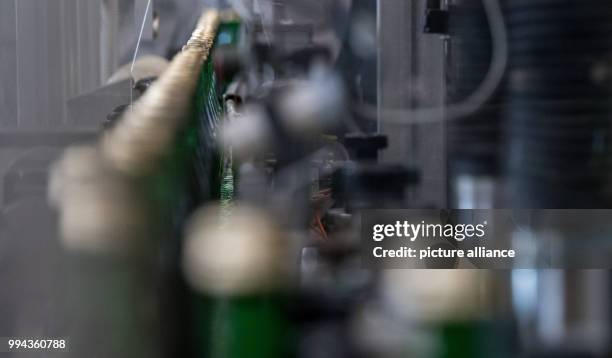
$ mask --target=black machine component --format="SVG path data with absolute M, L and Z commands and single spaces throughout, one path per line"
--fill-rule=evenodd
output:
M 447 73 L 448 103 L 455 103 L 464 100 L 469 96 L 480 86 L 486 75 L 492 60 L 492 41 L 490 28 L 482 0 L 465 0 L 449 7 L 449 14 L 448 24 L 450 38 Z M 449 121 L 447 127 L 449 172 L 453 175 L 461 174 L 478 175 L 499 175 L 499 155 L 501 147 L 501 133 L 502 129 L 501 112 L 503 89 L 503 82 L 492 97 L 481 108 L 471 115 Z
M 351 211 L 362 209 L 377 209 L 404 208 L 407 206 L 405 189 L 410 185 L 417 185 L 419 178 L 418 172 L 399 165 L 394 165 L 370 163 L 359 163 L 349 162 L 335 173 L 334 180 L 334 191 L 340 199 L 344 201 L 348 210 Z
M 105 120 L 102 124 L 103 129 L 107 130 L 112 128 L 117 122 L 121 117 L 126 110 L 130 107 L 130 104 L 122 104 L 122 105 L 115 107 L 111 113 L 107 115 Z M 155 81 L 158 77 L 148 77 L 140 80 L 136 82 L 133 86 L 136 96 L 133 100 L 135 100 L 142 96 Z
M 514 205 L 522 207 L 569 208 L 607 207 L 609 200 L 608 186 L 610 167 L 610 124 L 612 89 L 605 75 L 609 69 L 609 57 L 612 52 L 612 2 L 601 0 L 584 1 L 576 0 L 526 1 L 505 1 L 505 8 L 510 50 L 508 95 L 506 113 L 509 143 L 506 154 L 508 158 L 508 170 L 516 201 Z
M 213 62 L 215 74 L 220 82 L 228 82 L 244 69 L 245 65 L 244 54 L 238 49 L 233 46 L 227 45 L 219 45 L 213 53 Z
M 443 35 L 448 34 L 449 15 L 448 11 L 442 8 L 441 0 L 428 0 L 426 4 L 425 22 L 424 29 L 424 33 L 431 34 L 439 34 Z
M 346 163 L 334 173 L 332 180 L 335 194 L 338 200 L 345 203 L 348 211 L 370 208 L 380 209 L 385 208 L 397 208 L 406 207 L 405 192 L 407 186 L 418 184 L 419 176 L 416 170 L 407 168 L 401 165 L 377 163 L 378 152 L 387 147 L 387 137 L 379 134 L 348 134 L 345 139 L 352 161 Z
M 114 126 L 124 113 L 129 107 L 131 105 L 127 104 L 123 104 L 113 109 L 113 111 L 109 114 L 107 116 L 105 120 L 102 125 L 102 127 L 106 130 L 110 129 Z
M 388 147 L 388 139 L 386 135 L 372 134 L 362 134 L 358 133 L 356 134 L 352 133 L 345 136 L 345 142 L 350 152 L 352 159 L 360 161 L 376 161 L 378 158 L 379 151 Z
M 535 1 L 510 0 L 502 1 L 505 25 L 507 29 L 509 54 L 506 76 L 488 102 L 472 115 L 447 122 L 449 174 L 453 177 L 462 174 L 492 176 L 507 175 L 513 194 L 508 204 L 518 207 L 572 208 L 579 207 L 607 207 L 609 192 L 607 184 L 610 163 L 606 158 L 610 153 L 610 130 L 608 120 L 610 114 L 609 55 L 612 51 L 611 34 L 612 8 L 609 2 L 597 0 L 590 1 L 554 0 L 543 2 Z M 449 5 L 448 102 L 453 103 L 463 100 L 476 90 L 486 75 L 492 60 L 491 27 L 481 0 L 461 0 Z M 430 11 L 437 11 L 438 5 L 433 1 L 428 3 Z

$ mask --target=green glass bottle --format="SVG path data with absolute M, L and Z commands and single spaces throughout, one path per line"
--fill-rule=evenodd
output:
M 197 340 L 200 344 L 199 356 L 213 358 L 262 357 L 271 358 L 292 356 L 295 338 L 291 322 L 286 311 L 289 300 L 292 261 L 287 239 L 262 210 L 235 205 L 229 217 L 225 217 L 218 206 L 204 208 L 195 213 L 188 226 L 186 244 L 183 259 L 183 269 L 189 283 L 199 293 L 196 330 Z
M 210 86 L 212 82 L 202 69 L 210 66 L 210 55 L 219 22 L 219 14 L 215 10 L 204 13 L 187 45 L 172 61 L 167 69 L 139 100 L 131 106 L 117 124 L 102 136 L 98 145 L 76 150 L 57 173 L 52 197 L 59 209 L 61 233 L 66 247 L 73 253 L 68 272 L 70 282 L 67 303 L 74 304 L 76 330 L 73 351 L 76 356 L 89 355 L 94 342 L 99 356 L 140 357 L 168 356 L 186 352 L 172 350 L 179 345 L 176 340 L 163 349 L 162 330 L 173 332 L 190 321 L 175 320 L 182 308 L 180 287 L 179 256 L 182 221 L 201 198 L 193 190 L 202 186 L 192 185 L 194 159 L 201 148 L 193 134 L 202 132 L 193 116 L 197 85 Z M 216 177 L 219 173 L 210 171 L 202 176 Z
M 140 194 L 140 190 L 120 175 L 107 167 L 96 147 L 92 146 L 70 147 L 52 169 L 50 195 L 51 203 L 58 209 L 60 234 L 65 253 L 63 263 L 64 281 L 57 284 L 62 286 L 62 300 L 64 307 L 62 317 L 62 329 L 69 338 L 67 356 L 78 357 L 91 355 L 121 357 L 155 357 L 158 350 L 159 323 L 157 317 L 154 273 L 156 246 L 147 243 L 153 233 L 148 221 L 150 213 Z

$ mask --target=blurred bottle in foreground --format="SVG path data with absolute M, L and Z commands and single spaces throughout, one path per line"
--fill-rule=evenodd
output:
M 200 356 L 216 358 L 258 357 L 267 358 L 292 356 L 294 335 L 286 310 L 290 291 L 292 256 L 290 246 L 275 222 L 262 211 L 241 206 L 234 206 L 230 215 L 215 207 L 207 207 L 196 212 L 188 225 L 183 261 L 183 268 L 188 282 L 199 292 L 194 328 L 200 343 Z
M 155 229 L 149 224 L 147 205 L 142 201 L 137 187 L 106 166 L 95 146 L 81 146 L 68 149 L 60 161 L 53 167 L 49 192 L 49 200 L 58 210 L 61 239 L 68 258 L 65 263 L 65 329 L 70 356 L 156 357 L 158 329 L 156 299 L 153 272 L 156 245 L 149 243 Z
M 382 274 L 379 292 L 376 299 L 362 308 L 355 323 L 355 339 L 362 351 L 372 352 L 372 356 L 383 357 L 455 358 L 466 357 L 514 357 L 512 328 L 506 315 L 493 297 L 495 274 L 485 270 L 431 270 L 411 269 L 409 270 L 387 270 Z

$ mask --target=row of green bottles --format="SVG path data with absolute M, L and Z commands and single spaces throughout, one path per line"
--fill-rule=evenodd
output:
M 194 158 L 199 145 L 190 134 L 192 101 L 203 65 L 209 53 L 218 23 L 218 12 L 210 11 L 204 14 L 189 45 L 173 59 L 168 68 L 112 129 L 103 134 L 98 145 L 71 149 L 59 164 L 51 184 L 52 200 L 59 209 L 61 237 L 68 252 L 66 302 L 67 306 L 66 333 L 70 336 L 69 355 L 77 357 L 87 356 L 130 357 L 190 356 L 189 350 L 179 349 L 190 331 L 181 332 L 182 327 L 188 327 L 191 318 L 183 303 L 189 302 L 189 293 L 185 285 L 181 285 L 182 276 L 179 266 L 181 229 L 184 219 L 201 198 L 194 194 L 197 185 L 192 185 Z
M 196 95 L 195 120 L 189 135 L 197 138 L 195 169 L 204 201 L 218 201 L 219 204 L 198 211 L 190 219 L 183 248 L 183 270 L 193 290 L 192 341 L 197 344 L 196 356 L 211 358 L 254 357 L 270 358 L 291 356 L 293 333 L 286 311 L 289 298 L 286 273 L 287 269 L 283 264 L 287 258 L 284 239 L 266 215 L 258 210 L 245 208 L 234 202 L 234 163 L 230 149 L 220 151 L 216 141 L 216 134 L 221 121 L 227 120 L 226 111 L 235 111 L 234 101 L 223 102 L 220 95 L 227 87 L 230 78 L 217 79 L 214 70 L 214 55 L 205 62 Z M 241 23 L 232 18 L 220 25 L 215 46 L 239 46 Z

